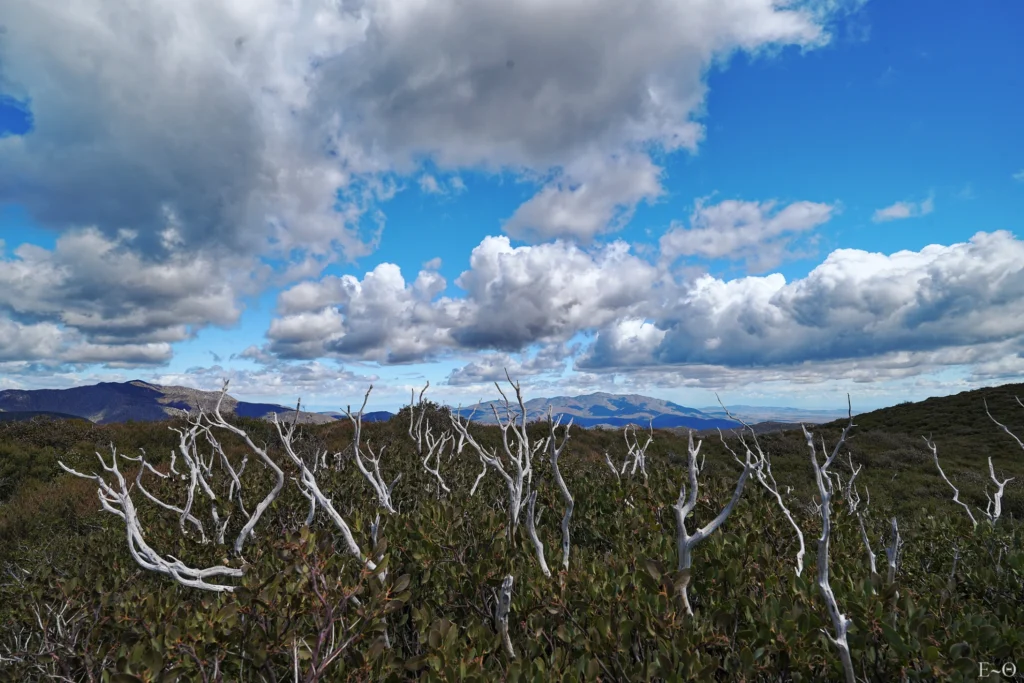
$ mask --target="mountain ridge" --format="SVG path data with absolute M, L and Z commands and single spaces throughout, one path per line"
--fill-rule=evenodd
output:
M 133 421 L 157 421 L 171 418 L 180 411 L 200 408 L 211 411 L 221 395 L 219 391 L 209 391 L 174 385 L 156 385 L 139 379 L 121 383 L 107 382 L 71 388 L 28 390 L 12 389 L 0 391 L 0 412 L 50 412 L 83 418 L 99 424 Z M 691 408 L 669 401 L 636 394 L 613 394 L 606 392 L 595 392 L 590 394 L 531 399 L 525 402 L 528 420 L 545 419 L 550 406 L 553 414 L 583 427 L 603 427 L 620 428 L 628 424 L 651 425 L 655 428 L 680 428 L 709 429 L 734 427 L 736 423 L 728 419 L 720 408 L 715 410 Z M 729 409 L 747 422 L 826 422 L 842 415 L 842 411 L 824 411 L 746 406 L 734 406 Z M 249 418 L 270 419 L 275 413 L 285 420 L 294 419 L 295 408 L 276 404 L 241 401 L 227 393 L 221 405 L 222 412 Z M 482 424 L 496 424 L 492 404 L 504 419 L 504 409 L 501 401 L 487 401 L 463 408 L 460 414 Z M 311 412 L 301 411 L 300 422 L 320 423 L 349 419 L 340 411 Z M 364 413 L 365 422 L 385 421 L 395 415 L 387 410 Z

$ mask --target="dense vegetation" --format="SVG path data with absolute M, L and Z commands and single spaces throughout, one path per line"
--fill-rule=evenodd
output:
M 46 419 L 0 424 L 0 680 L 145 681 L 521 680 L 810 681 L 843 679 L 817 582 L 815 549 L 822 519 L 813 506 L 814 482 L 808 447 L 799 429 L 758 436 L 807 540 L 806 568 L 796 576 L 796 536 L 773 498 L 752 478 L 723 527 L 696 548 L 689 588 L 694 617 L 687 617 L 677 594 L 675 503 L 686 474 L 686 437 L 657 430 L 647 453 L 648 478 L 613 475 L 603 454 L 621 464 L 626 454 L 621 431 L 572 430 L 559 465 L 575 501 L 569 570 L 559 571 L 563 503 L 544 455 L 534 457 L 533 483 L 543 515 L 536 525 L 554 575 L 544 578 L 523 524 L 509 539 L 505 484 L 490 470 L 472 497 L 468 495 L 482 465 L 471 447 L 439 460 L 448 495 L 424 469 L 408 435 L 408 408 L 389 422 L 363 425 L 363 441 L 386 447 L 380 463 L 387 482 L 402 473 L 393 493 L 397 515 L 383 515 L 375 543 L 370 528 L 381 507 L 352 460 L 353 427 L 347 421 L 301 428 L 294 445 L 306 458 L 324 450 L 342 454 L 316 477 L 377 569 L 371 570 L 345 550 L 337 529 L 321 510 L 307 527 L 309 504 L 291 478 L 298 476 L 270 423 L 233 418 L 285 471 L 287 484 L 238 558 L 225 546 L 183 537 L 177 517 L 133 494 L 149 545 L 192 566 L 243 565 L 246 571 L 235 592 L 218 594 L 189 588 L 140 567 L 128 552 L 123 520 L 98 510 L 95 482 L 66 475 L 56 461 L 82 472 L 100 471 L 96 450 L 110 463 L 110 445 L 132 457 L 142 448 L 159 471 L 166 473 L 184 421 L 109 425 Z M 841 495 L 834 498 L 830 580 L 839 606 L 853 621 L 848 638 L 857 676 L 867 680 L 979 680 L 979 662 L 996 668 L 1013 661 L 1024 667 L 1024 451 L 985 415 L 983 397 L 996 418 L 1022 436 L 1024 385 L 1010 385 L 860 415 L 834 470 L 848 480 L 847 450 L 871 499 L 865 520 L 874 551 L 881 551 L 892 515 L 898 519 L 905 546 L 894 581 L 871 575 L 858 521 Z M 715 436 L 706 436 L 695 525 L 710 521 L 731 497 L 741 468 Z M 1001 520 L 973 527 L 938 473 L 921 436 L 933 436 L 944 469 L 968 504 L 984 508 L 989 456 L 1001 477 L 1017 476 L 1006 488 Z M 255 502 L 274 484 L 239 438 L 217 434 L 232 462 L 251 456 L 243 478 L 246 494 Z M 503 649 L 495 621 L 496 594 L 506 574 L 515 577 L 508 621 L 515 659 Z M 183 484 L 146 474 L 145 486 L 160 498 L 183 505 Z M 483 446 L 500 448 L 500 429 L 473 425 L 470 431 Z M 449 426 L 444 409 L 428 403 L 434 434 Z M 834 445 L 844 423 L 811 429 Z M 546 422 L 527 428 L 534 442 L 550 433 Z M 137 462 L 120 460 L 126 480 L 135 481 Z M 241 528 L 241 515 L 231 516 L 228 537 Z

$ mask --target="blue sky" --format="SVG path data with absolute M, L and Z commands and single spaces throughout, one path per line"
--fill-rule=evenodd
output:
M 434 399 L 454 403 L 494 397 L 493 382 L 508 366 L 530 397 L 609 391 L 650 395 L 693 406 L 713 405 L 715 390 L 732 404 L 841 408 L 847 391 L 861 410 L 1020 379 L 1024 367 L 1024 138 L 1019 131 L 1024 102 L 1024 52 L 1013 32 L 1024 23 L 1021 3 L 807 1 L 652 2 L 627 16 L 617 2 L 567 0 L 463 5 L 375 0 L 348 14 L 318 2 L 257 2 L 243 15 L 225 3 L 147 1 L 117 42 L 103 28 L 120 12 L 117 0 L 86 0 L 72 16 L 54 17 L 33 0 L 0 14 L 0 388 L 36 388 L 135 379 L 212 388 L 229 376 L 239 397 L 333 409 L 358 399 L 371 380 L 376 386 L 370 409 L 394 409 L 429 378 Z

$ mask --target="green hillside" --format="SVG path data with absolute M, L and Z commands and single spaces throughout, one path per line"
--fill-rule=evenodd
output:
M 269 423 L 234 419 L 282 470 L 284 486 L 238 557 L 231 548 L 245 521 L 219 461 L 208 472 L 223 517 L 230 513 L 223 546 L 213 540 L 210 501 L 197 490 L 193 513 L 212 537 L 206 545 L 182 534 L 180 516 L 147 502 L 135 483 L 137 462 L 119 460 L 150 548 L 193 567 L 244 567 L 244 577 L 209 580 L 238 587 L 229 594 L 188 588 L 140 566 L 127 550 L 124 521 L 99 509 L 95 482 L 63 473 L 57 460 L 85 474 L 100 471 L 96 450 L 110 463 L 110 444 L 127 457 L 144 450 L 157 470 L 166 474 L 183 422 L 102 425 L 47 419 L 0 423 L 0 562 L 7 578 L 0 586 L 0 680 L 38 680 L 57 675 L 76 680 L 145 681 L 292 681 L 361 681 L 404 680 L 803 681 L 844 680 L 836 649 L 821 633 L 834 630 L 817 585 L 816 539 L 822 528 L 809 450 L 799 429 L 757 436 L 806 541 L 805 571 L 795 576 L 796 534 L 772 498 L 752 476 L 723 526 L 695 548 L 691 572 L 677 572 L 675 504 L 686 476 L 686 436 L 656 430 L 646 456 L 649 479 L 612 474 L 603 454 L 620 466 L 627 455 L 621 431 L 573 429 L 558 464 L 575 501 L 569 570 L 561 571 L 561 498 L 547 457 L 536 455 L 532 479 L 541 516 L 537 527 L 553 577 L 544 577 L 523 521 L 508 538 L 507 486 L 492 469 L 470 497 L 482 464 L 470 444 L 435 463 L 451 493 L 440 490 L 410 438 L 408 408 L 388 422 L 363 425 L 363 442 L 384 449 L 380 467 L 386 483 L 403 474 L 393 490 L 395 514 L 385 513 L 353 460 L 351 423 L 302 426 L 295 450 L 308 464 L 322 451 L 343 453 L 316 472 L 317 483 L 351 529 L 354 541 L 379 567 L 373 574 L 345 550 L 344 537 L 320 505 L 311 527 L 304 526 L 310 505 L 292 478 L 300 476 Z M 985 416 L 983 397 L 996 418 L 1024 437 L 1024 410 L 1012 396 L 1024 396 L 1024 385 L 1008 385 L 860 414 L 833 472 L 849 479 L 848 453 L 861 472 L 856 481 L 869 506 L 863 520 L 881 569 L 872 580 L 857 518 L 838 491 L 832 509 L 831 585 L 840 609 L 853 621 L 847 638 L 860 680 L 978 680 L 978 662 L 1024 661 L 1024 450 Z M 703 439 L 699 499 L 688 530 L 710 522 L 732 496 L 741 468 L 715 436 Z M 921 436 L 932 434 L 944 469 L 968 504 L 984 508 L 989 456 L 1000 478 L 1011 476 L 998 524 L 973 527 L 941 478 Z M 215 433 L 234 468 L 248 455 L 242 481 L 248 513 L 274 487 L 274 475 L 238 437 Z M 150 493 L 175 506 L 186 506 L 186 483 L 147 472 L 141 480 Z M 507 624 L 514 660 L 502 644 L 494 614 L 495 599 L 506 574 L 515 577 Z M 893 584 L 885 576 L 888 517 L 896 516 L 905 543 Z M 483 447 L 502 449 L 499 427 L 473 425 L 469 431 Z M 832 448 L 844 422 L 812 427 Z M 686 576 L 694 615 L 687 616 L 677 592 Z M 435 437 L 446 420 L 445 410 L 430 404 Z M 527 429 L 533 444 L 550 430 L 538 422 Z M 375 545 L 370 526 L 378 512 L 383 517 Z M 33 648 L 18 645 L 31 633 Z M 200 454 L 213 453 L 200 438 Z

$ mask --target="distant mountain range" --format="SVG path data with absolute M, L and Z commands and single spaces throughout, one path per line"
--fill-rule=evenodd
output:
M 133 421 L 156 421 L 168 419 L 181 410 L 191 410 L 201 406 L 211 411 L 220 393 L 177 386 L 161 386 L 138 380 L 123 383 L 104 383 L 67 389 L 15 390 L 0 391 L 0 415 L 13 420 L 14 414 L 53 413 L 84 418 L 99 424 Z M 692 428 L 700 430 L 735 427 L 720 407 L 699 409 L 685 407 L 672 402 L 634 394 L 620 395 L 601 392 L 573 397 L 536 398 L 525 402 L 528 421 L 546 417 L 550 405 L 554 414 L 583 427 L 620 427 L 633 423 L 643 426 L 652 423 L 655 428 Z M 738 405 L 729 409 L 746 422 L 817 423 L 828 422 L 844 415 L 843 410 L 811 410 Z M 275 413 L 283 419 L 292 419 L 295 409 L 275 404 L 243 402 L 227 394 L 222 404 L 222 412 L 252 418 L 269 419 Z M 500 402 L 492 401 L 461 409 L 462 416 L 473 415 L 473 420 L 482 424 L 496 424 L 491 404 L 499 408 L 499 415 L 505 416 Z M 318 412 L 301 411 L 300 422 L 322 423 L 348 418 L 337 411 Z M 364 413 L 364 422 L 386 421 L 394 415 L 386 410 Z
M 692 428 L 698 430 L 735 428 L 737 423 L 729 419 L 720 407 L 699 409 L 686 407 L 669 401 L 633 394 L 624 395 L 600 392 L 573 397 L 537 398 L 524 402 L 528 420 L 546 418 L 550 406 L 554 416 L 561 415 L 564 423 L 571 417 L 575 424 L 585 427 L 604 427 L 619 428 L 631 423 L 643 426 L 652 424 L 654 428 Z M 733 406 L 729 408 L 730 412 L 749 423 L 769 422 L 788 423 L 824 423 L 846 415 L 842 410 L 810 410 L 782 407 Z M 461 415 L 467 416 L 475 412 L 474 420 L 483 424 L 496 424 L 492 405 L 498 408 L 498 414 L 504 419 L 503 402 L 489 401 L 462 409 Z
M 158 421 L 168 419 L 181 410 L 191 410 L 200 406 L 212 411 L 221 392 L 199 390 L 176 386 L 160 386 L 137 380 L 123 383 L 107 383 L 63 389 L 23 390 L 0 390 L 0 414 L 33 412 L 56 413 L 84 418 L 99 424 L 133 421 Z M 278 405 L 242 402 L 227 394 L 222 403 L 222 414 L 233 413 L 243 417 L 266 418 L 275 413 L 294 413 L 294 409 Z M 303 421 L 316 422 L 330 422 L 333 418 L 303 411 L 300 415 Z

